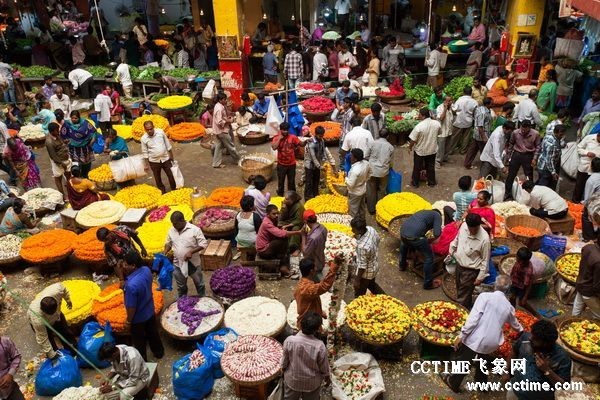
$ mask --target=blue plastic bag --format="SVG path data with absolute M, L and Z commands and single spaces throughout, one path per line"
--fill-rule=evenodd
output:
M 197 344 L 198 351 L 201 351 L 206 361 L 197 368 L 192 370 L 189 369 L 189 361 L 192 353 L 186 355 L 173 363 L 172 372 L 173 392 L 178 400 L 200 400 L 206 397 L 212 390 L 214 384 L 213 369 L 214 360 L 210 351 L 200 344 Z
M 540 247 L 540 252 L 546 255 L 554 262 L 560 255 L 564 254 L 566 248 L 567 242 L 567 238 L 553 235 L 545 235 L 542 240 L 542 243 Z
M 388 180 L 387 184 L 386 191 L 387 194 L 396 193 L 402 192 L 402 173 L 396 171 L 391 168 L 390 168 L 388 176 Z
M 105 368 L 111 365 L 109 361 L 101 361 L 98 357 L 98 352 L 103 343 L 107 342 L 116 343 L 112 333 L 112 329 L 109 322 L 107 322 L 104 328 L 97 322 L 93 321 L 85 324 L 82 330 L 78 343 L 77 350 L 98 368 Z M 77 357 L 77 361 L 80 368 L 93 368 L 90 364 L 81 357 Z
M 41 364 L 35 380 L 35 391 L 37 396 L 55 396 L 65 389 L 71 387 L 77 387 L 82 386 L 82 376 L 76 361 L 67 349 L 57 351 L 58 355 L 54 360 L 47 359 Z
M 157 253 L 154 255 L 154 259 L 151 270 L 158 273 L 158 280 L 159 286 L 158 290 L 163 290 L 165 289 L 170 291 L 173 289 L 172 284 L 172 274 L 174 270 L 174 267 L 169 259 L 163 253 Z
M 489 275 L 485 278 L 483 282 L 484 284 L 493 285 L 495 282 L 498 272 L 492 259 L 490 258 L 489 264 L 488 267 L 488 273 Z
M 204 343 L 204 347 L 208 349 L 211 353 L 214 358 L 215 362 L 213 368 L 213 374 L 215 379 L 218 379 L 224 377 L 220 364 L 220 360 L 223 353 L 227 344 L 233 341 L 237 340 L 238 335 L 233 329 L 229 328 L 224 328 L 215 332 L 209 333 L 206 337 Z M 226 341 L 221 338 L 228 335 L 233 335 L 235 339 Z
M 352 165 L 350 160 L 351 154 L 352 153 L 347 153 L 345 157 L 343 169 L 346 174 L 350 171 Z
M 101 134 L 95 133 L 96 139 L 93 145 L 92 144 L 92 149 L 94 153 L 99 154 L 103 153 L 104 149 L 105 141 L 104 137 Z

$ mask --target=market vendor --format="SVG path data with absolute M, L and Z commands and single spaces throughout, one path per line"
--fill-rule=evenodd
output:
M 111 198 L 105 193 L 99 193 L 95 183 L 86 178 L 82 178 L 82 169 L 78 163 L 73 163 L 71 170 L 71 176 L 67 181 L 66 188 L 67 186 L 67 193 L 70 205 L 75 210 L 79 210 L 94 202 L 104 200 L 108 200 Z
M 262 46 L 264 41 L 266 40 L 268 36 L 267 31 L 267 27 L 266 23 L 262 22 L 260 23 L 259 23 L 256 30 L 252 36 L 251 41 L 253 46 L 256 47 Z
M 41 91 L 42 93 L 46 99 L 51 99 L 49 98 L 55 94 L 56 87 L 57 89 L 57 84 L 53 83 L 53 79 L 51 75 L 47 75 L 42 79 L 44 79 L 43 86 L 42 84 Z
M 486 232 L 490 235 L 491 239 L 493 239 L 495 235 L 496 219 L 495 213 L 490 203 L 491 203 L 492 196 L 490 192 L 486 190 L 482 190 L 477 193 L 476 199 L 472 201 L 467 211 L 466 212 L 467 214 L 472 213 L 480 215 L 482 219 L 482 226 Z
M 69 155 L 68 147 L 60 136 L 60 128 L 58 123 L 54 122 L 49 125 L 49 133 L 46 138 L 45 146 L 50 159 L 52 174 L 57 189 L 67 201 L 63 184 L 63 177 L 68 180 L 70 177 L 70 172 L 72 165 Z
M 109 154 L 112 161 L 113 160 L 118 160 L 129 155 L 129 149 L 126 141 L 122 137 L 118 136 L 117 131 L 112 128 L 108 130 L 107 136 L 105 142 L 104 153 Z
M 114 269 L 117 276 L 123 284 L 124 278 L 120 269 L 116 268 L 119 260 L 128 252 L 132 249 L 137 250 L 133 243 L 137 244 L 140 250 L 142 257 L 147 257 L 148 254 L 136 231 L 125 225 L 119 225 L 111 231 L 105 227 L 100 227 L 96 233 L 96 237 L 99 241 L 104 243 L 104 251 L 109 268 L 110 267 Z
M 254 197 L 254 209 L 259 215 L 263 219 L 266 215 L 266 208 L 270 201 L 271 197 L 271 193 L 266 190 L 267 185 L 267 181 L 263 175 L 257 175 L 252 179 L 252 183 L 248 186 L 244 192 L 244 195 L 248 195 Z
M 436 118 L 436 113 L 437 107 L 443 103 L 445 99 L 446 95 L 443 91 L 443 86 L 440 85 L 435 87 L 429 99 L 429 106 L 428 106 L 433 118 Z M 379 103 L 374 103 L 377 104 Z
M 9 187 L 4 180 L 0 179 L 0 212 L 5 212 L 8 208 L 12 207 L 17 199 L 17 196 L 11 191 Z
M 350 98 L 354 92 L 350 87 L 350 80 L 344 80 L 341 85 L 337 90 L 336 88 L 335 97 L 335 101 L 338 112 L 342 112 L 344 108 L 344 98 Z
M 510 81 L 510 77 L 508 71 L 504 70 L 499 73 L 499 76 L 492 85 L 488 93 L 488 97 L 492 98 L 492 104 L 495 106 L 501 106 L 510 101 L 508 97 L 507 97 L 511 92 L 513 85 Z
M 73 162 L 78 162 L 81 168 L 81 173 L 83 178 L 87 178 L 94 156 L 92 147 L 96 137 L 96 129 L 89 121 L 81 117 L 79 111 L 75 110 L 70 113 L 70 118 L 66 120 L 61 129 L 61 138 L 69 140 L 69 151 L 70 157 Z
M 42 109 L 38 113 L 38 114 L 31 119 L 31 122 L 35 124 L 40 123 L 44 132 L 48 134 L 48 125 L 56 120 L 55 113 L 51 110 L 51 106 L 49 100 L 43 100 L 42 105 Z
M 24 200 L 20 198 L 15 198 L 10 207 L 6 209 L 6 211 L 0 223 L 0 236 L 16 233 L 20 231 L 25 231 L 32 234 L 38 233 L 40 231 L 36 227 L 40 220 L 34 220 L 29 213 L 24 210 L 26 204 Z
M 231 127 L 236 130 L 242 127 L 250 125 L 252 118 L 253 120 L 253 115 L 248 108 L 244 106 L 240 106 L 235 114 L 235 120 Z
M 360 217 L 356 217 L 351 220 L 350 225 L 353 234 L 356 239 L 356 274 L 353 285 L 354 292 L 354 296 L 358 297 L 367 293 L 367 288 L 373 295 L 382 294 L 386 292 L 377 284 L 376 279 L 379 269 L 378 253 L 379 249 L 380 237 L 373 227 L 367 225 L 365 220 Z
M 105 85 L 103 93 L 110 98 L 111 102 L 111 106 L 110 115 L 113 116 L 117 115 L 120 116 L 123 112 L 123 107 L 120 100 L 120 95 L 117 90 L 116 90 L 110 85 Z
M 7 336 L 0 336 L 0 398 L 8 400 L 23 400 L 24 398 L 23 394 L 20 389 L 19 385 L 15 382 L 14 378 L 19 368 L 22 358 L 20 351 L 17 348 L 14 342 Z
M 158 72 L 153 74 L 153 78 L 159 82 L 160 88 L 158 94 L 164 93 L 162 92 L 165 91 L 169 94 L 176 93 L 180 92 L 180 88 L 179 88 L 177 79 L 173 77 L 169 76 L 162 76 L 162 74 Z
M 577 293 L 573 303 L 572 316 L 579 317 L 588 306 L 595 318 L 600 318 L 600 235 L 596 234 L 595 243 L 590 243 L 583 247 L 581 255 L 581 260 L 579 266 L 579 273 L 577 277 L 576 284 Z
M 10 170 L 14 170 L 18 181 L 18 185 L 26 191 L 30 189 L 40 187 L 41 185 L 41 181 L 39 169 L 35 162 L 35 158 L 30 147 L 25 145 L 23 141 L 18 137 L 12 137 L 7 139 L 7 143 L 2 156 L 8 165 Z
M 556 220 L 564 218 L 568 212 L 568 206 L 566 200 L 553 190 L 545 186 L 536 185 L 533 181 L 529 180 L 523 183 L 522 188 L 530 194 L 530 214 L 542 218 L 547 218 Z
M 484 43 L 486 38 L 486 30 L 485 26 L 481 22 L 480 17 L 474 17 L 473 19 L 474 25 L 470 33 L 467 38 L 470 45 L 477 43 Z
M 129 400 L 146 388 L 150 380 L 150 375 L 148 367 L 138 350 L 133 347 L 125 345 L 116 345 L 111 342 L 104 342 L 98 352 L 98 358 L 103 361 L 110 361 L 112 366 L 108 376 L 111 381 L 102 383 L 100 391 L 109 399 Z
M 278 218 L 278 226 L 282 227 L 285 226 L 292 230 L 300 230 L 304 224 L 303 215 L 305 211 L 301 196 L 296 191 L 288 190 L 284 196 L 284 200 L 282 204 L 281 212 Z M 289 245 L 294 245 L 299 246 L 301 241 L 300 236 L 290 238 Z
M 316 269 L 316 282 L 322 278 L 322 272 L 325 267 L 325 250 L 328 230 L 323 225 L 318 222 L 316 213 L 311 209 L 304 211 L 303 218 L 305 225 L 304 229 L 302 229 L 302 243 L 301 250 L 304 258 L 312 260 Z
M 58 348 L 54 337 L 55 333 L 60 339 L 64 347 L 68 346 L 77 347 L 77 342 L 75 337 L 71 332 L 67 324 L 65 316 L 61 311 L 61 304 L 64 299 L 68 309 L 72 309 L 73 305 L 68 291 L 62 283 L 58 282 L 47 287 L 39 293 L 30 304 L 28 311 L 28 318 L 32 328 L 35 333 L 35 338 L 37 343 L 48 358 L 53 359 L 58 356 L 57 352 Z M 53 329 L 49 329 L 45 324 L 49 324 Z
M 294 292 L 294 299 L 296 300 L 298 313 L 297 326 L 301 326 L 301 322 L 304 316 L 311 312 L 314 312 L 327 319 L 327 315 L 323 311 L 323 307 L 321 301 L 320 296 L 330 290 L 335 280 L 337 272 L 343 262 L 343 255 L 339 254 L 331 265 L 327 274 L 323 279 L 319 281 L 318 276 L 321 272 L 317 268 L 313 259 L 309 258 L 304 258 L 300 261 L 299 266 L 302 276 Z
M 60 85 L 54 89 L 54 93 L 48 98 L 51 106 L 51 110 L 54 112 L 59 109 L 63 111 L 66 115 L 70 114 L 71 110 L 71 102 L 70 97 L 63 93 L 63 89 Z
M 257 101 L 255 101 L 252 107 L 252 112 L 254 116 L 253 123 L 262 123 L 266 122 L 266 119 L 269 107 L 270 101 L 269 99 L 266 99 L 264 93 L 260 92 L 257 96 Z
M 84 69 L 80 68 L 75 68 L 69 72 L 65 72 L 64 75 L 71 83 L 75 91 L 79 90 L 80 98 L 85 100 L 92 99 L 94 91 L 93 86 L 94 79 L 91 73 Z

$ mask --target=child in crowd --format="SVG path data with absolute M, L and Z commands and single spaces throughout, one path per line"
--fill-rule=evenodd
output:
M 213 113 L 214 109 L 214 105 L 212 104 L 208 104 L 205 111 L 202 115 L 200 121 L 204 127 L 208 129 L 212 129 Z
M 250 196 L 254 198 L 254 209 L 259 215 L 263 219 L 266 215 L 266 208 L 269 203 L 271 198 L 271 194 L 266 190 L 267 182 L 264 176 L 260 175 L 255 175 L 251 180 L 252 184 L 247 187 L 244 194 Z
M 456 210 L 449 206 L 444 206 L 444 217 L 445 225 L 453 221 L 458 221 L 462 219 L 469 206 L 477 197 L 477 192 L 472 192 L 472 178 L 469 176 L 463 176 L 459 179 L 458 184 L 460 191 L 453 194 L 453 200 L 456 205 Z
M 537 312 L 528 302 L 528 300 L 533 283 L 533 267 L 531 261 L 533 253 L 528 247 L 521 247 L 517 252 L 516 257 L 516 261 L 511 271 L 510 276 L 512 282 L 510 292 L 510 301 L 513 306 L 517 305 L 523 308 L 536 317 L 541 319 L 541 317 Z

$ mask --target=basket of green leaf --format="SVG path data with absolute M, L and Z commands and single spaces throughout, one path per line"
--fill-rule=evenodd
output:
M 416 102 L 421 103 L 428 103 L 430 96 L 434 93 L 431 87 L 427 85 L 420 84 L 410 88 L 405 88 L 406 95 L 411 99 Z
M 389 133 L 396 134 L 401 134 L 410 132 L 419 122 L 416 118 L 416 114 L 414 110 L 408 113 L 387 113 L 385 117 L 386 128 L 388 129 Z
M 460 76 L 453 79 L 444 87 L 443 91 L 447 96 L 451 96 L 455 100 L 456 100 L 463 95 L 464 87 L 473 87 L 473 78 L 465 76 Z

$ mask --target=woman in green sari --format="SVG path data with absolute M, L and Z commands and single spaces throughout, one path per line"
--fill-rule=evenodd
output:
M 536 103 L 540 111 L 545 114 L 549 114 L 554 112 L 555 105 L 557 96 L 557 78 L 555 70 L 548 70 L 546 76 L 547 80 L 542 85 L 539 91 Z

